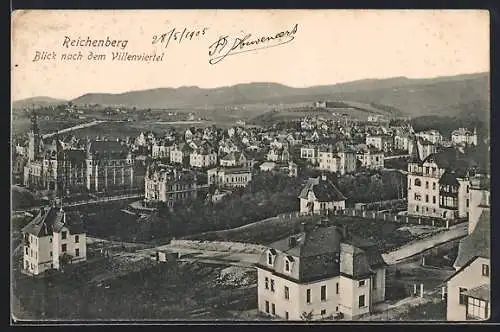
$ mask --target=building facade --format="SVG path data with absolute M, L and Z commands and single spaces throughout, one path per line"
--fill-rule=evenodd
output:
M 230 167 L 232 168 L 217 167 L 207 171 L 208 181 L 208 186 L 214 185 L 221 188 L 246 187 L 252 179 L 252 172 L 247 168 L 238 168 Z
M 301 191 L 299 195 L 300 205 L 300 214 L 325 214 L 329 211 L 341 210 L 345 210 L 345 202 L 346 198 L 344 196 L 329 179 L 324 175 L 316 178 L 310 178 Z
M 198 181 L 196 173 L 188 171 L 179 171 L 169 165 L 155 164 L 148 165 L 145 181 L 145 200 L 146 204 L 155 204 L 160 202 L 165 203 L 168 207 L 173 207 L 176 202 L 181 202 L 190 199 L 196 199 L 204 186 L 198 184 Z
M 87 260 L 86 245 L 86 235 L 80 218 L 77 213 L 69 213 L 55 207 L 51 207 L 47 209 L 41 208 L 37 216 L 27 225 L 22 230 L 24 243 L 23 244 L 23 272 L 30 275 L 38 275 L 43 273 L 48 270 L 64 268 L 64 264 L 71 264 L 83 262 Z
M 256 266 L 257 270 L 258 309 L 260 313 L 284 320 L 312 320 L 331 319 L 335 317 L 350 320 L 371 312 L 374 304 L 385 299 L 385 264 L 380 254 L 368 246 L 363 249 L 351 241 L 346 233 L 335 226 L 321 225 L 313 229 L 305 229 L 300 233 L 271 244 L 262 254 Z
M 429 156 L 422 161 L 415 156 L 409 160 L 408 167 L 407 183 L 408 187 L 408 213 L 411 215 L 417 215 L 448 219 L 467 218 L 469 209 L 469 191 L 470 187 L 469 176 L 469 170 L 462 160 L 458 159 L 456 154 L 452 149 L 442 153 L 436 153 Z
M 471 131 L 465 128 L 459 128 L 455 130 L 454 130 L 451 135 L 451 140 L 453 144 L 476 145 L 477 145 L 477 130 Z
M 357 159 L 360 163 L 361 167 L 372 169 L 380 169 L 384 167 L 384 153 L 380 150 L 375 148 L 369 147 L 368 148 L 359 150 L 356 155 Z
M 132 154 L 128 151 L 127 147 L 115 141 L 94 141 L 89 143 L 87 147 L 86 166 L 86 183 L 88 191 L 97 192 L 105 192 L 117 190 L 125 190 L 134 188 L 134 160 Z

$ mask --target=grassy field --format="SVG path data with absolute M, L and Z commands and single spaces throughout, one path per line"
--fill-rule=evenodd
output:
M 318 222 L 319 218 L 303 217 L 298 218 L 272 218 L 230 230 L 210 232 L 185 237 L 191 239 L 213 241 L 223 241 L 246 242 L 266 245 L 288 236 L 299 231 L 301 222 Z M 357 235 L 370 240 L 378 244 L 380 250 L 387 251 L 413 240 L 416 236 L 407 231 L 398 231 L 401 225 L 397 223 L 389 221 L 372 220 L 354 217 L 342 216 L 330 217 L 330 224 L 337 223 L 341 225 L 347 225 L 349 231 Z
M 429 268 L 420 266 L 419 262 L 414 262 L 410 263 L 407 263 L 389 266 L 387 270 L 386 279 L 386 299 L 390 301 L 396 301 L 412 295 L 414 284 L 417 284 L 417 291 L 420 292 L 420 286 L 421 282 L 424 286 L 424 292 L 437 289 L 447 277 L 454 273 L 452 270 Z
M 181 263 L 177 267 L 163 264 L 158 264 L 148 269 L 126 275 L 98 286 L 88 283 L 96 266 L 82 267 L 77 273 L 59 274 L 44 278 L 29 278 L 16 274 L 13 282 L 14 294 L 17 300 L 17 307 L 36 319 L 49 319 L 66 320 L 70 319 L 93 320 L 103 319 L 140 320 L 213 319 L 234 319 L 234 311 L 246 311 L 257 307 L 257 287 L 237 288 L 216 282 L 224 266 L 192 263 L 193 264 Z M 21 312 L 14 312 L 18 319 L 25 318 Z

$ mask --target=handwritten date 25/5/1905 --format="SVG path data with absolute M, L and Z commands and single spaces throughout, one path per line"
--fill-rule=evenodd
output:
M 192 40 L 200 37 L 205 35 L 208 29 L 206 26 L 205 28 L 201 29 L 192 30 L 192 29 L 185 28 L 181 30 L 176 28 L 173 28 L 167 32 L 162 34 L 154 35 L 152 39 L 152 44 L 164 44 L 164 47 L 167 48 L 171 40 L 172 40 L 180 44 L 184 40 Z
M 270 33 L 265 36 L 253 37 L 251 33 L 247 33 L 240 37 L 231 37 L 227 35 L 219 37 L 219 39 L 209 46 L 209 63 L 213 65 L 218 63 L 228 56 L 268 48 L 276 47 L 290 42 L 294 40 L 298 29 L 298 24 L 295 24 L 292 29 L 279 32 Z

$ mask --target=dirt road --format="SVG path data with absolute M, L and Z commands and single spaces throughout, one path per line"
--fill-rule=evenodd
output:
M 402 260 L 420 253 L 441 244 L 463 237 L 467 235 L 467 223 L 464 223 L 452 226 L 449 230 L 432 235 L 419 241 L 414 242 L 406 245 L 396 250 L 389 253 L 383 254 L 382 256 L 386 263 L 390 265 L 397 263 Z

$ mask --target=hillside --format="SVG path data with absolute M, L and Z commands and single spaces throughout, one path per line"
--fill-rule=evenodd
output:
M 181 107 L 219 106 L 263 103 L 278 104 L 312 103 L 317 100 L 349 101 L 352 105 L 358 103 L 369 112 L 380 110 L 384 113 L 396 115 L 413 116 L 431 115 L 436 114 L 453 116 L 473 110 L 486 115 L 489 108 L 489 73 L 484 73 L 425 79 L 411 79 L 404 77 L 398 77 L 386 79 L 368 79 L 336 84 L 303 88 L 295 88 L 276 83 L 251 83 L 208 89 L 200 88 L 195 86 L 175 88 L 162 88 L 127 92 L 118 94 L 100 93 L 88 93 L 71 101 L 77 105 L 87 104 L 120 105 L 131 107 L 159 109 Z M 14 102 L 15 105 L 26 104 L 37 102 L 50 103 L 59 101 L 43 97 Z
M 62 104 L 68 102 L 65 100 L 52 98 L 50 97 L 41 96 L 39 97 L 35 97 L 24 99 L 19 100 L 13 102 L 12 107 L 14 109 L 19 109 L 28 108 L 34 106 L 42 106 L 55 105 Z

